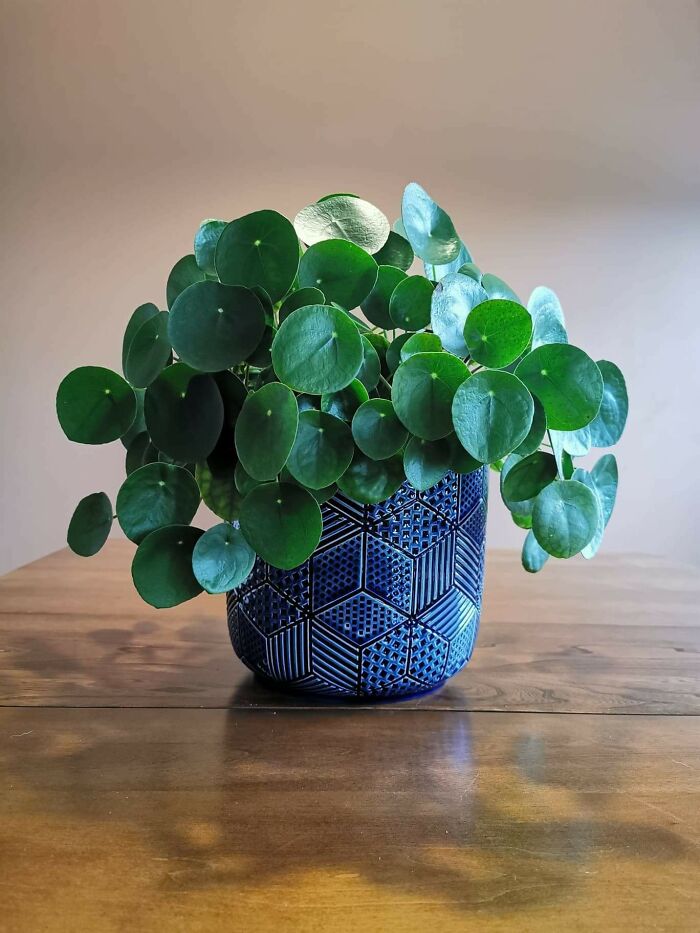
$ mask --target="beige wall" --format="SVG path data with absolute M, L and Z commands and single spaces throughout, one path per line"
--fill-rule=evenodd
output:
M 231 217 L 265 206 L 290 214 L 328 190 L 355 190 L 396 216 L 404 182 L 418 179 L 449 209 L 480 265 L 503 276 L 525 297 L 536 284 L 551 285 L 563 300 L 572 340 L 595 356 L 617 360 L 629 377 L 631 420 L 619 452 L 622 475 L 618 509 L 605 541 L 608 549 L 650 551 L 700 563 L 700 512 L 697 492 L 700 311 L 698 192 L 700 58 L 698 6 L 690 0 L 620 0 L 501 2 L 281 2 L 0 0 L 2 41 L 2 303 L 0 413 L 2 427 L 0 572 L 62 546 L 67 520 L 78 497 L 101 487 L 114 495 L 122 478 L 122 445 L 92 448 L 68 444 L 57 427 L 53 406 L 56 385 L 67 370 L 87 362 L 118 368 L 122 329 L 131 310 L 145 300 L 163 301 L 165 277 L 174 260 L 190 249 L 191 236 L 203 216 Z M 517 544 L 521 536 L 494 497 L 490 521 L 491 545 Z

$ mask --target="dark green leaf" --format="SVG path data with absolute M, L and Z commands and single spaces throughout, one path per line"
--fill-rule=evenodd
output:
M 363 344 L 363 361 L 356 378 L 363 384 L 368 391 L 373 390 L 379 381 L 381 370 L 381 361 L 372 343 L 364 334 L 362 338 Z
M 262 483 L 250 476 L 245 470 L 240 462 L 237 462 L 234 471 L 234 481 L 237 489 L 241 496 L 246 496 L 250 491 Z
M 375 253 L 386 243 L 390 230 L 389 222 L 383 213 L 372 204 L 355 196 L 342 194 L 327 197 L 304 208 L 295 216 L 294 225 L 298 238 L 308 245 L 334 239 L 348 240 L 370 253 Z
M 386 351 L 385 358 L 385 363 L 389 374 L 393 374 L 398 368 L 401 362 L 401 352 L 404 346 L 411 337 L 412 333 L 404 333 L 398 335 L 390 344 Z
M 101 367 L 85 366 L 74 370 L 63 379 L 57 392 L 56 405 L 58 420 L 66 436 L 74 442 L 88 444 L 105 444 L 117 439 L 127 432 L 136 417 L 137 401 L 134 391 L 122 377 L 110 370 Z
M 172 525 L 152 532 L 138 546 L 132 565 L 132 576 L 136 589 L 145 602 L 157 608 L 168 608 L 189 600 L 203 591 L 192 570 L 192 556 L 195 545 L 203 533 L 200 529 L 184 526 Z
M 409 432 L 423 439 L 434 440 L 446 436 L 453 431 L 451 410 L 456 391 L 469 376 L 469 371 L 464 363 L 453 355 L 442 353 L 421 353 L 413 355 L 399 366 L 394 376 L 391 396 L 396 413 Z
M 477 459 L 484 463 L 491 463 L 504 457 L 520 445 L 528 434 L 533 420 L 534 406 L 532 397 L 521 381 L 515 376 L 506 372 L 488 370 L 477 373 L 459 387 L 455 395 L 452 408 L 452 415 L 456 433 L 463 446 Z
M 464 330 L 464 339 L 472 359 L 479 363 L 492 368 L 502 368 L 516 360 L 527 347 L 532 333 L 532 320 L 527 310 L 517 302 L 501 299 L 491 299 L 478 305 L 469 313 Z
M 263 560 L 275 567 L 282 569 L 291 569 L 301 564 L 309 558 L 318 545 L 322 530 L 322 519 L 319 505 L 311 494 L 300 486 L 289 483 L 267 483 L 256 487 L 248 493 L 241 507 L 240 527 L 248 543 Z
M 155 379 L 171 358 L 171 348 L 168 336 L 168 312 L 160 312 L 155 316 L 151 317 L 143 323 L 131 340 L 125 363 L 124 371 L 127 381 L 134 387 L 145 388 Z
M 322 395 L 321 400 L 321 411 L 330 414 L 343 421 L 350 422 L 358 408 L 369 398 L 367 390 L 359 380 L 356 379 L 343 389 L 336 392 Z
M 228 461 L 222 457 L 212 457 L 197 464 L 195 476 L 203 501 L 214 514 L 228 522 L 238 519 L 242 497 L 235 484 L 235 472 L 236 460 L 232 453 Z
M 410 334 L 407 339 L 403 344 L 400 351 L 400 361 L 403 362 L 412 356 L 418 353 L 431 352 L 442 352 L 442 345 L 439 337 L 431 332 Z
M 284 321 L 291 313 L 299 308 L 309 305 L 323 305 L 325 302 L 325 297 L 322 291 L 314 287 L 307 287 L 298 289 L 290 293 L 283 301 L 279 312 L 279 322 Z
M 224 407 L 216 381 L 209 375 L 200 374 L 182 362 L 166 368 L 147 389 L 144 404 L 144 411 L 148 432 L 155 446 L 175 460 L 184 463 L 194 463 L 205 459 L 214 448 L 220 435 L 224 416 Z
M 235 444 L 239 459 L 248 474 L 259 481 L 274 479 L 286 463 L 295 441 L 299 418 L 295 394 L 285 385 L 273 382 L 248 395 L 235 427 Z
M 468 474 L 483 467 L 482 463 L 471 456 L 467 450 L 463 447 L 456 434 L 452 433 L 446 439 L 450 446 L 451 455 L 450 468 L 454 472 L 462 474 Z
M 222 523 L 207 530 L 196 542 L 192 556 L 192 569 L 199 584 L 209 593 L 223 593 L 236 588 L 249 576 L 255 562 L 256 555 L 240 531 L 228 523 Z
M 330 306 L 313 305 L 298 309 L 280 325 L 272 346 L 272 358 L 275 371 L 281 380 L 297 391 L 315 394 L 334 392 L 345 387 L 353 380 L 363 362 L 363 345 L 361 336 L 351 320 L 341 311 Z
M 534 411 L 532 423 L 529 432 L 521 444 L 515 449 L 514 453 L 522 457 L 525 457 L 535 452 L 540 446 L 546 432 L 546 420 L 543 407 L 539 400 L 534 397 Z
M 374 255 L 375 261 L 380 265 L 390 265 L 405 271 L 409 269 L 413 262 L 414 258 L 414 254 L 409 242 L 402 236 L 394 231 L 390 231 L 387 241 Z
M 381 502 L 390 497 L 405 480 L 402 459 L 399 454 L 384 460 L 372 460 L 358 450 L 354 454 L 352 463 L 346 472 L 338 481 L 338 486 L 343 493 L 350 498 L 361 503 L 374 504 Z
M 391 296 L 389 307 L 390 323 L 384 326 L 393 327 L 399 327 L 407 331 L 417 331 L 429 326 L 431 317 L 431 304 L 433 292 L 433 285 L 421 275 L 407 277 L 398 284 Z
M 142 431 L 133 438 L 126 451 L 125 466 L 126 475 L 128 476 L 136 470 L 149 463 L 158 461 L 158 451 L 151 442 L 147 431 Z
M 327 301 L 336 302 L 348 311 L 360 305 L 373 289 L 378 275 L 378 267 L 372 256 L 351 242 L 337 239 L 323 241 L 310 246 L 301 258 L 299 266 L 299 282 L 302 287 L 317 287 L 324 293 Z
M 393 456 L 403 447 L 408 438 L 408 432 L 396 416 L 392 403 L 388 400 L 378 398 L 365 401 L 355 412 L 352 423 L 352 434 L 359 449 L 368 457 L 374 460 L 382 460 Z
M 416 183 L 410 183 L 405 189 L 402 201 L 402 223 L 405 234 L 416 255 L 428 263 L 448 264 L 456 259 L 460 252 L 461 242 L 448 215 L 434 202 L 423 188 Z
M 487 300 L 487 293 L 472 278 L 458 273 L 451 273 L 443 278 L 435 288 L 432 299 L 431 312 L 431 323 L 433 331 L 440 337 L 443 347 L 450 352 L 461 357 L 466 357 L 469 352 L 464 339 L 464 331 L 468 316 L 474 307 Z
M 134 419 L 127 431 L 120 438 L 121 442 L 125 448 L 128 448 L 136 436 L 142 433 L 146 430 L 144 413 L 143 409 L 145 394 L 145 389 L 134 389 L 134 393 L 136 397 L 136 414 Z
M 312 410 L 306 410 L 299 415 L 299 427 L 293 447 L 287 463 L 287 469 L 294 479 L 312 490 L 319 490 L 331 486 L 347 469 L 352 459 L 354 448 L 351 432 L 347 424 L 330 414 Z
M 623 432 L 626 423 L 628 412 L 628 399 L 625 381 L 622 373 L 616 365 L 608 361 L 600 360 L 597 364 L 603 379 L 603 396 L 598 414 L 590 424 L 590 441 L 594 447 L 605 447 L 612 446 L 618 442 Z
M 147 303 L 138 307 L 131 316 L 127 325 L 124 335 L 122 349 L 122 371 L 125 372 L 126 366 L 126 362 L 131 343 L 134 337 L 144 323 L 148 320 L 155 317 L 160 313 L 158 307 L 152 303 Z
M 208 281 L 193 285 L 182 293 L 174 303 L 169 316 L 168 332 L 173 347 L 183 362 L 201 371 L 213 372 L 230 368 L 245 360 L 258 347 L 265 328 L 265 316 L 258 297 L 247 288 Z
M 278 212 L 270 210 L 262 210 L 244 216 L 229 223 L 220 235 L 216 248 L 215 259 L 216 270 L 222 283 L 247 287 L 262 286 L 275 303 L 288 292 L 296 276 L 299 263 L 299 243 L 292 224 Z
M 536 498 L 532 515 L 532 529 L 537 542 L 547 553 L 559 558 L 569 558 L 582 551 L 595 535 L 599 519 L 600 508 L 597 496 L 584 484 L 575 480 L 565 480 L 551 483 Z
M 543 488 L 553 481 L 557 475 L 557 466 L 554 456 L 542 451 L 537 451 L 520 460 L 510 469 L 503 482 L 503 489 L 504 497 L 514 501 L 523 501 L 535 498 Z
M 404 451 L 403 462 L 406 478 L 413 487 L 421 491 L 429 489 L 442 479 L 451 468 L 452 451 L 449 443 L 446 438 L 434 441 L 426 441 L 413 436 L 409 441 Z
M 370 322 L 383 329 L 390 329 L 395 326 L 390 315 L 390 302 L 395 289 L 406 279 L 406 274 L 400 269 L 386 265 L 378 266 L 378 275 L 374 286 L 369 294 L 361 303 L 361 309 Z M 421 277 L 421 281 L 426 281 Z
M 545 411 L 548 427 L 555 430 L 572 431 L 585 426 L 595 417 L 600 407 L 603 391 L 603 380 L 597 365 L 582 350 L 567 344 L 551 344 L 541 346 L 524 357 L 516 368 L 516 375 L 541 402 Z
M 116 508 L 119 525 L 130 540 L 139 543 L 155 529 L 170 525 L 189 525 L 200 503 L 200 494 L 196 481 L 189 471 L 181 467 L 159 462 L 153 462 L 142 467 L 128 476 L 117 494 Z
M 202 222 L 194 238 L 194 253 L 197 264 L 202 271 L 209 275 L 216 275 L 215 260 L 216 247 L 220 236 L 227 225 L 226 221 L 214 219 L 209 219 Z
M 166 298 L 168 308 L 171 308 L 179 294 L 191 285 L 197 282 L 205 281 L 206 275 L 204 271 L 198 267 L 194 254 L 186 255 L 176 263 L 169 275 L 166 288 Z
M 112 506 L 108 496 L 103 492 L 90 494 L 78 503 L 69 524 L 67 538 L 68 545 L 73 552 L 81 556 L 88 557 L 94 555 L 102 548 L 108 537 L 111 529 L 113 518 Z

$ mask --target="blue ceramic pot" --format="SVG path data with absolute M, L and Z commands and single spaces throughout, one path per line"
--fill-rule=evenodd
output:
M 423 494 L 405 484 L 387 501 L 367 507 L 338 494 L 322 506 L 324 529 L 319 546 L 308 562 L 288 572 L 275 569 L 259 559 L 246 583 L 227 597 L 230 636 L 236 653 L 252 671 L 295 690 L 340 697 L 385 697 L 405 695 L 433 689 L 459 670 L 470 659 L 476 638 L 481 604 L 485 542 L 487 474 L 484 468 L 465 476 L 450 475 Z

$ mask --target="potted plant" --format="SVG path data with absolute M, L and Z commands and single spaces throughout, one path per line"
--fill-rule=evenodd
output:
M 262 210 L 230 221 L 204 220 L 194 238 L 194 253 L 177 261 L 166 282 L 167 311 L 149 303 L 136 308 L 124 332 L 121 374 L 99 367 L 84 366 L 68 374 L 57 391 L 57 414 L 64 432 L 73 442 L 101 444 L 121 439 L 126 449 L 126 479 L 116 495 L 116 509 L 103 491 L 81 500 L 69 524 L 68 546 L 89 557 L 104 545 L 114 518 L 137 547 L 131 572 L 138 593 L 154 607 L 171 607 L 202 592 L 227 593 L 230 634 L 236 652 L 256 673 L 300 690 L 335 695 L 400 695 L 433 688 L 462 667 L 473 650 L 481 605 L 488 466 L 500 472 L 501 495 L 515 523 L 526 531 L 521 561 L 527 571 L 538 572 L 550 557 L 594 556 L 612 511 L 618 482 L 616 460 L 606 453 L 590 470 L 575 466 L 574 458 L 616 443 L 625 425 L 628 398 L 620 369 L 569 344 L 560 302 L 549 288 L 536 287 L 526 306 L 503 280 L 478 268 L 446 213 L 414 182 L 404 191 L 401 218 L 393 227 L 379 209 L 352 194 L 329 195 L 301 210 L 292 223 L 276 211 Z M 221 521 L 205 531 L 189 526 L 202 501 Z M 425 275 L 411 273 L 416 257 L 423 261 Z

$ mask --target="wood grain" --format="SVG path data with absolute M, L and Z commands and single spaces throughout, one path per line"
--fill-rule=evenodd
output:
M 402 702 L 402 708 L 597 713 L 700 714 L 700 578 L 696 571 L 649 557 L 601 556 L 594 561 L 551 562 L 536 578 L 522 572 L 516 553 L 494 551 L 489 553 L 482 625 L 473 662 L 439 691 L 424 697 Z M 262 687 L 233 655 L 227 635 L 223 597 L 202 596 L 173 610 L 156 611 L 143 604 L 131 586 L 129 566 L 134 548 L 126 542 L 112 541 L 99 556 L 87 562 L 63 550 L 0 579 L 0 705 L 153 707 L 270 708 L 317 705 L 307 698 L 286 697 Z
M 0 710 L 0 928 L 9 933 L 32 931 L 212 930 L 285 931 L 492 931 L 695 931 L 700 907 L 700 804 L 698 723 L 694 718 L 465 713 L 381 707 L 369 710 L 82 710 L 30 709 Z

